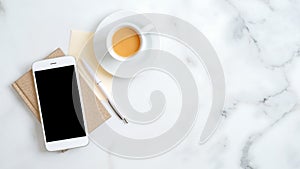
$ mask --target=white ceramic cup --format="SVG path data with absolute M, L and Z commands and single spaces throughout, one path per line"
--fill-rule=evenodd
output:
M 129 23 L 122 23 L 112 29 L 108 34 L 106 40 L 106 46 L 108 51 L 113 58 L 117 60 L 122 61 L 129 60 L 135 58 L 135 57 L 138 53 L 140 51 L 144 48 L 145 43 L 145 39 L 140 28 L 137 26 L 133 24 Z M 135 31 L 139 37 L 140 39 L 140 46 L 138 50 L 132 55 L 127 57 L 123 57 L 119 55 L 114 51 L 113 46 L 113 37 L 116 32 L 123 28 L 129 28 Z

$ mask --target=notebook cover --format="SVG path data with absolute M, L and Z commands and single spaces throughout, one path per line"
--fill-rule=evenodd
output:
M 95 96 L 93 92 L 82 77 L 79 74 L 79 78 L 81 86 L 82 96 L 87 123 L 88 131 L 91 132 L 109 118 L 110 118 L 110 115 L 99 100 Z M 32 112 L 36 118 L 40 121 L 38 106 L 34 84 L 32 72 L 32 70 L 31 70 L 27 72 L 12 84 L 13 87 L 21 97 Z M 53 58 L 58 57 L 65 56 L 61 49 L 58 48 L 45 58 Z

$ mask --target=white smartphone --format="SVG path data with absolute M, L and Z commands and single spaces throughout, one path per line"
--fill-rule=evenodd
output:
M 42 60 L 34 63 L 32 66 L 34 81 L 37 97 L 44 138 L 46 149 L 49 151 L 55 151 L 84 146 L 88 144 L 88 136 L 82 99 L 75 58 L 71 56 L 64 56 L 64 57 Z

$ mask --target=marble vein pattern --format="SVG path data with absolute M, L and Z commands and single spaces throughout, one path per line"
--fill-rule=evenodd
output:
M 124 4 L 114 0 L 107 3 L 103 1 L 87 0 L 86 3 L 76 0 L 71 3 L 67 1 L 43 1 L 30 0 L 24 1 L 0 0 L 0 56 L 5 59 L 0 64 L 0 91 L 1 95 L 0 100 L 1 143 L 0 168 L 41 168 L 48 166 L 55 168 L 85 168 L 87 164 L 91 168 L 143 168 L 148 169 L 159 168 L 252 169 L 300 169 L 300 111 L 299 107 L 300 85 L 300 0 L 294 0 L 188 0 L 169 0 L 156 2 L 152 0 L 137 1 L 129 0 Z M 205 145 L 199 145 L 199 131 L 193 129 L 189 135 L 178 147 L 164 155 L 153 159 L 137 160 L 123 159 L 110 154 L 100 149 L 91 142 L 87 148 L 69 151 L 62 154 L 53 154 L 45 152 L 42 140 L 42 131 L 39 125 L 9 86 L 18 77 L 29 68 L 32 62 L 39 59 L 54 48 L 59 46 L 67 51 L 70 28 L 91 31 L 103 17 L 116 10 L 116 6 L 125 9 L 138 9 L 142 12 L 150 12 L 170 14 L 183 19 L 191 23 L 205 35 L 215 49 L 223 66 L 226 80 L 226 103 L 222 114 L 224 118 L 219 128 L 211 139 Z M 185 60 L 192 63 L 192 60 Z
M 4 12 L 4 8 L 2 2 L 0 0 L 0 13 L 3 13 Z
M 267 71 L 269 75 L 260 78 L 257 82 L 249 80 L 247 85 L 240 81 L 234 81 L 241 85 L 250 86 L 258 90 L 253 94 L 246 92 L 243 97 L 236 95 L 228 102 L 224 111 L 225 121 L 236 112 L 236 109 L 242 104 L 254 105 L 262 115 L 258 115 L 269 121 L 258 130 L 247 136 L 241 148 L 240 167 L 246 169 L 263 168 L 260 166 L 269 166 L 259 163 L 265 158 L 257 159 L 262 156 L 253 152 L 261 151 L 256 148 L 262 145 L 261 141 L 278 126 L 286 119 L 299 111 L 297 93 L 294 91 L 295 87 L 291 82 L 290 78 L 294 65 L 299 63 L 299 54 L 300 46 L 299 31 L 295 32 L 300 27 L 299 22 L 296 18 L 299 14 L 299 3 L 295 1 L 286 2 L 272 1 L 267 0 L 261 1 L 256 1 L 252 3 L 243 3 L 239 1 L 231 0 L 224 0 L 230 10 L 232 10 L 235 16 L 232 23 L 236 25 L 233 32 L 233 39 L 236 41 L 247 41 L 248 45 L 253 47 L 253 54 L 243 54 L 251 58 L 251 61 L 256 60 L 255 66 L 252 71 L 258 78 Z M 262 85 L 269 80 L 271 91 L 261 90 L 259 85 L 255 86 L 254 82 Z M 258 16 L 250 10 L 259 10 L 261 7 L 264 11 Z M 247 72 L 244 76 L 251 76 L 252 72 Z M 287 16 L 284 11 L 292 9 Z M 299 167 L 300 160 L 298 156 L 296 162 Z M 284 153 L 283 153 L 280 160 L 284 160 Z M 258 125 L 256 120 L 252 125 Z M 299 146 L 294 147 L 299 151 Z M 276 154 L 282 153 L 275 150 Z M 244 77 L 237 77 L 242 80 Z M 292 164 L 287 165 L 291 168 Z M 260 97 L 260 93 L 264 93 Z M 289 31 L 290 28 L 294 31 Z M 247 69 L 247 66 L 242 69 Z M 259 68 L 255 67 L 259 65 Z M 285 144 L 281 146 L 287 146 Z

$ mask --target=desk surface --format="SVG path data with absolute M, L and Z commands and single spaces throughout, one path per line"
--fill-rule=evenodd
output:
M 300 82 L 299 78 L 300 68 L 300 2 L 294 1 L 257 1 L 241 2 L 236 0 L 218 1 L 147 1 L 84 1 L 43 1 L 29 0 L 25 1 L 5 0 L 0 0 L 0 96 L 0 131 L 1 135 L 0 144 L 0 168 L 85 168 L 145 168 L 226 168 L 230 169 L 241 168 L 291 169 L 300 167 L 300 115 L 298 106 L 300 90 Z M 219 129 L 209 142 L 204 145 L 198 145 L 199 133 L 193 132 L 178 147 L 164 155 L 156 158 L 143 160 L 129 160 L 113 156 L 100 149 L 92 141 L 87 147 L 61 153 L 49 153 L 45 151 L 42 139 L 42 133 L 40 125 L 13 90 L 10 84 L 30 68 L 32 62 L 45 56 L 55 48 L 60 47 L 67 53 L 70 29 L 75 29 L 92 31 L 102 17 L 120 8 L 125 9 L 136 9 L 142 12 L 156 12 L 174 15 L 188 21 L 200 29 L 210 41 L 218 54 L 224 69 L 227 87 L 227 97 L 224 114 L 225 118 Z

